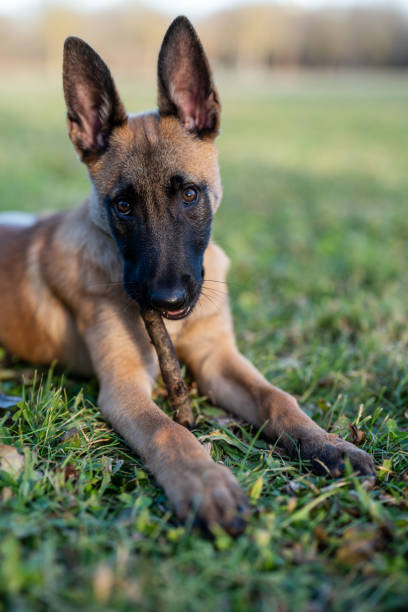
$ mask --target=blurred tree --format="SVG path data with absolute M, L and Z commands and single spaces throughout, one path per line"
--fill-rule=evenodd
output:
M 342 8 L 324 8 L 308 10 L 288 4 L 241 6 L 218 12 L 196 24 L 211 59 L 229 68 L 255 66 L 269 69 L 275 66 L 340 67 L 408 67 L 408 15 L 393 6 L 354 6 Z M 142 5 L 124 4 L 114 10 L 75 12 L 67 6 L 48 4 L 36 18 L 27 20 L 0 19 L 0 62 L 3 67 L 21 65 L 26 67 L 34 63 L 49 70 L 60 70 L 62 45 L 65 37 L 70 34 L 81 36 L 102 53 L 115 72 L 119 71 L 134 74 L 138 71 L 151 73 L 155 66 L 158 48 L 169 21 L 165 15 Z

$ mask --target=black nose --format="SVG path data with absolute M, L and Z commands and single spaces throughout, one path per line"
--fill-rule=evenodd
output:
M 187 295 L 185 289 L 181 287 L 177 288 L 157 288 L 152 291 L 150 300 L 153 307 L 164 311 L 175 311 L 181 309 L 185 304 Z

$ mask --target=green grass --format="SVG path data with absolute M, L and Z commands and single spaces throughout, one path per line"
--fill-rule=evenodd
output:
M 231 420 L 192 391 L 193 405 L 200 419 L 195 433 L 202 442 L 210 442 L 212 456 L 232 469 L 252 498 L 253 514 L 246 533 L 234 541 L 220 531 L 212 541 L 190 526 L 179 526 L 164 495 L 138 459 L 101 417 L 96 407 L 97 383 L 45 372 L 34 373 L 31 366 L 17 362 L 0 368 L 0 391 L 25 395 L 16 412 L 0 412 L 0 442 L 15 446 L 25 457 L 24 469 L 14 477 L 4 471 L 0 475 L 0 610 L 187 610 L 342 611 L 403 610 L 408 606 L 408 431 L 408 298 L 407 275 L 408 247 L 408 86 L 405 76 L 322 76 L 235 83 L 220 81 L 224 102 L 223 133 L 219 141 L 225 196 L 214 224 L 215 237 L 231 256 L 230 290 L 239 346 L 271 381 L 297 396 L 304 408 L 319 424 L 350 438 L 350 424 L 354 424 L 366 435 L 362 447 L 375 455 L 379 480 L 375 488 L 367 492 L 350 472 L 339 481 L 316 477 L 263 440 L 249 427 Z M 62 96 L 56 83 L 30 78 L 5 82 L 0 95 L 0 209 L 38 210 L 72 207 L 87 195 L 87 179 L 65 134 Z M 121 86 L 128 107 L 136 111 L 152 105 L 154 87 Z M 166 411 L 167 403 L 159 392 L 156 399 Z

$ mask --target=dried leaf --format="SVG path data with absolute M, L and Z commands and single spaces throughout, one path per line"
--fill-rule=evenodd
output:
M 353 444 L 360 445 L 361 445 L 365 438 L 365 435 L 363 431 L 357 428 L 357 426 L 353 424 L 349 424 L 350 434 L 350 440 Z
M 263 481 L 262 477 L 259 477 L 255 482 L 250 491 L 249 495 L 250 499 L 252 502 L 256 502 L 259 498 L 261 494 L 263 486 Z
M 317 525 L 314 530 L 315 536 L 319 546 L 325 546 L 329 541 L 329 537 L 326 531 L 319 525 Z
M 24 456 L 18 453 L 17 449 L 12 446 L 1 444 L 0 447 L 0 471 L 4 471 L 10 474 L 15 477 L 22 471 L 24 464 Z
M 77 436 L 79 436 L 79 432 L 78 428 L 74 427 L 72 427 L 69 429 L 62 435 L 61 440 L 63 442 L 65 442 L 74 438 Z
M 94 593 L 97 600 L 102 603 L 106 603 L 109 599 L 114 585 L 114 576 L 112 571 L 110 567 L 104 564 L 100 564 L 97 568 L 94 575 L 93 584 Z
M 65 465 L 64 471 L 64 475 L 66 480 L 77 480 L 79 474 L 75 467 L 71 464 L 69 463 Z
M 337 550 L 336 557 L 337 561 L 349 565 L 357 564 L 372 558 L 374 554 L 381 546 L 381 539 L 379 531 L 371 526 L 367 526 L 366 528 L 354 527 L 347 529 L 344 534 L 342 539 L 343 545 Z
M 317 386 L 320 387 L 332 387 L 335 382 L 336 382 L 336 378 L 332 375 L 328 375 L 328 376 L 322 378 L 317 382 Z M 326 405 L 324 406 L 329 406 L 327 403 L 322 400 L 318 400 L 318 406 L 321 402 Z
M 2 393 L 0 393 L 0 408 L 5 410 L 10 409 L 17 406 L 17 405 L 21 400 L 22 402 L 22 398 L 17 396 L 9 396 Z
M 297 506 L 297 501 L 298 501 L 296 497 L 293 497 L 289 499 L 287 506 L 287 511 L 288 513 L 292 513 L 295 509 Z

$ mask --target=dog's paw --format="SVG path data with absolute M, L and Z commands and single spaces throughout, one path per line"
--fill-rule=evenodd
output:
M 211 531 L 212 527 L 220 526 L 231 535 L 237 535 L 245 530 L 249 513 L 249 505 L 245 495 L 233 474 L 225 467 L 213 462 L 209 462 L 204 465 L 189 466 L 179 478 L 174 479 L 172 483 L 167 482 L 166 491 L 180 519 L 184 521 L 193 518 L 195 523 Z
M 374 460 L 369 454 L 346 441 L 333 434 L 326 434 L 324 435 L 310 436 L 300 440 L 300 453 L 302 457 L 311 461 L 312 470 L 317 474 L 337 477 L 343 474 L 345 466 L 345 458 L 348 458 L 353 469 L 359 476 L 364 476 L 375 481 L 376 473 Z

